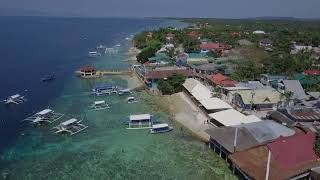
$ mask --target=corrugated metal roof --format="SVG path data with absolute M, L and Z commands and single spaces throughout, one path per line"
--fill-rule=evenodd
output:
M 286 137 L 291 136 L 295 134 L 295 131 L 286 127 L 282 125 L 277 123 L 270 120 L 263 120 L 265 121 L 261 121 L 237 126 L 239 127 L 243 127 L 247 129 L 255 138 L 259 143 L 262 143 L 270 141 L 275 139 L 281 136 Z
M 228 109 L 230 110 L 226 110 L 210 114 L 209 115 L 209 116 L 225 126 L 236 126 L 242 124 L 255 122 L 262 121 L 259 119 L 253 119 L 249 117 L 249 118 L 243 114 L 233 109 Z
M 130 121 L 134 121 L 145 120 L 150 120 L 151 119 L 151 115 L 149 114 L 141 114 L 139 115 L 130 115 Z
M 232 106 L 231 106 L 227 103 L 218 98 L 211 98 L 209 99 L 208 99 L 200 101 L 200 102 L 204 107 L 205 109 L 209 110 L 226 109 L 232 109 Z
M 304 99 L 308 98 L 307 97 L 305 93 L 303 88 L 298 80 L 284 80 L 280 82 L 283 83 L 284 86 L 286 91 L 289 91 L 293 93 L 293 97 L 291 98 L 302 99 L 300 100 Z
M 315 133 L 309 132 L 307 133 L 300 133 L 290 137 L 284 138 L 280 138 L 276 141 L 272 143 L 268 144 L 268 147 L 272 153 L 274 159 L 279 162 L 279 165 L 283 168 L 291 168 L 299 164 L 305 163 L 311 161 L 317 160 L 319 158 L 315 153 L 314 147 L 316 137 Z
M 239 91 L 235 94 L 239 94 L 241 97 L 244 104 L 275 104 L 279 102 L 280 100 L 280 93 L 273 89 L 259 89 L 255 90 L 249 90 Z

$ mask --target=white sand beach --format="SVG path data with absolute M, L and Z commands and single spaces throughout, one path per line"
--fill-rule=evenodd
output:
M 183 92 L 179 92 L 181 93 L 174 94 L 170 96 L 167 98 L 169 102 L 168 103 L 170 106 L 170 110 L 175 120 L 188 129 L 202 140 L 206 142 L 209 140 L 209 136 L 205 132 L 205 130 L 209 128 L 212 125 L 205 123 L 207 122 L 207 118 L 205 114 L 197 107 Z

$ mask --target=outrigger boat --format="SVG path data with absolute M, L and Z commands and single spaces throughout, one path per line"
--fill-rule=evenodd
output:
M 132 94 L 132 93 L 130 89 L 122 89 L 124 90 L 119 90 L 118 93 L 118 95 L 125 95 Z
M 150 133 L 153 134 L 168 132 L 174 129 L 166 123 L 161 123 L 163 124 L 158 124 L 152 125 L 152 128 L 150 129 Z
M 24 121 L 31 121 L 32 124 L 38 124 L 45 123 L 45 122 L 50 124 L 56 121 L 61 118 L 64 114 L 59 113 L 55 113 L 53 110 L 49 109 L 45 109 L 41 111 L 23 120 Z
M 41 79 L 42 82 L 47 82 L 55 80 L 55 75 L 53 74 L 49 75 L 47 75 L 42 78 Z
M 148 114 L 141 114 L 139 115 L 130 115 L 129 118 L 129 127 L 126 129 L 150 129 L 152 126 L 152 121 L 151 119 L 152 115 Z
M 96 86 L 93 90 L 94 93 L 98 96 L 105 95 L 109 95 L 113 93 L 115 94 L 119 92 L 116 90 L 118 90 L 116 86 L 108 85 L 98 85 L 100 86 Z
M 24 98 L 24 96 L 19 95 L 21 94 L 17 94 L 15 95 L 9 96 L 6 100 L 2 101 L 6 104 L 21 104 L 25 102 L 26 101 L 28 100 Z
M 100 53 L 96 51 L 92 51 L 88 53 L 88 57 L 92 57 L 93 58 L 101 56 L 101 53 Z
M 57 133 L 62 133 L 66 132 L 71 134 L 69 135 L 73 135 L 78 133 L 82 131 L 87 128 L 89 127 L 87 125 L 81 124 L 82 120 L 78 120 L 74 118 L 73 118 L 61 123 L 57 126 L 52 128 L 52 129 L 56 129 L 58 130 L 53 133 L 59 134 Z
M 96 101 L 90 106 L 88 106 L 94 110 L 102 110 L 110 108 L 109 104 L 108 104 L 103 100 L 101 101 Z
M 128 97 L 127 100 L 128 105 L 129 104 L 138 102 L 136 98 L 134 97 Z

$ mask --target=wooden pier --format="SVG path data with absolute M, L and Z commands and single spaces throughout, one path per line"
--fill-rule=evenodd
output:
M 79 77 L 84 78 L 97 78 L 109 75 L 132 75 L 132 70 L 130 69 L 126 69 L 128 70 L 97 70 L 87 73 L 88 72 L 84 73 L 83 71 L 75 71 L 75 75 L 76 73 Z

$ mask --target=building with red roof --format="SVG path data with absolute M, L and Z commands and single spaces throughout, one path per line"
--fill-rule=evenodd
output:
M 94 76 L 96 75 L 96 71 L 97 71 L 94 67 L 90 65 L 85 65 L 87 66 L 82 66 L 84 67 L 80 68 L 80 76 L 83 77 L 87 77 Z
M 304 71 L 304 74 L 307 75 L 314 75 L 319 76 L 320 74 L 320 70 L 314 69 L 310 69 L 312 70 L 308 70 Z
M 312 132 L 308 131 L 303 131 L 301 132 L 289 137 L 281 137 L 274 141 L 266 145 L 235 153 L 229 156 L 229 157 L 232 162 L 234 170 L 238 171 L 247 179 L 255 179 L 259 180 L 265 179 L 268 161 L 268 156 L 271 152 L 271 156 L 269 166 L 269 179 L 276 180 L 291 179 L 289 178 L 299 177 L 300 178 L 309 176 L 310 171 L 311 169 L 320 165 L 319 157 L 314 150 L 316 138 L 316 134 Z
M 222 51 L 230 49 L 231 47 L 227 45 L 221 43 L 217 43 L 209 42 L 208 43 L 204 43 L 200 44 L 200 49 L 203 51 Z
M 209 76 L 209 80 L 216 86 L 227 87 L 235 87 L 238 82 L 230 79 L 230 78 L 219 73 L 211 76 Z
M 184 67 L 180 67 L 175 66 L 171 67 L 162 67 L 154 69 L 150 69 L 145 71 L 145 75 L 144 78 L 146 83 L 153 81 L 161 79 L 164 79 L 169 77 L 175 74 L 182 75 L 186 77 L 188 77 L 192 76 L 192 70 L 189 70 L 191 69 Z

